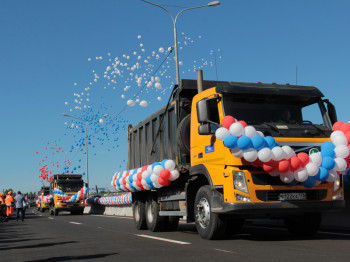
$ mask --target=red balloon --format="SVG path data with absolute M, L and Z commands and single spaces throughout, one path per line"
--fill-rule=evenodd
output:
M 263 163 L 263 167 L 264 171 L 269 173 L 275 171 L 277 168 L 277 162 L 273 160 L 271 160 L 265 163 Z
M 162 186 L 167 186 L 171 183 L 168 182 L 172 182 L 167 179 L 165 179 L 161 177 L 159 177 L 158 180 L 159 184 L 164 185 Z
M 333 129 L 334 131 L 339 130 L 340 130 L 340 129 L 344 123 L 340 121 L 339 121 L 335 123 L 334 122 Z
M 304 168 L 309 162 L 309 158 L 308 154 L 307 154 L 303 152 L 299 153 L 298 152 L 297 157 L 300 159 L 301 163 L 301 167 Z
M 163 169 L 160 173 L 160 177 L 164 179 L 165 180 L 169 180 L 169 178 L 171 174 L 171 172 L 167 169 Z
M 137 180 L 136 183 L 138 187 L 140 187 L 141 190 L 145 190 L 140 180 Z
M 234 118 L 231 116 L 226 116 L 222 119 L 222 123 L 221 123 L 224 128 L 229 129 L 231 125 L 232 124 L 236 122 Z
M 141 181 L 142 177 L 142 172 L 139 172 L 137 175 L 137 181 Z
M 341 131 L 345 134 L 349 132 L 350 132 L 350 123 L 345 123 L 341 126 L 340 131 Z
M 148 166 L 144 166 L 141 170 L 141 172 L 146 171 L 148 168 Z
M 243 127 L 249 126 L 248 125 L 245 121 L 241 120 L 237 122 L 243 125 Z
M 287 160 L 282 160 L 278 162 L 278 169 L 280 173 L 287 173 L 290 169 L 290 162 Z
M 350 155 L 343 160 L 345 160 L 347 164 L 347 168 L 350 168 Z
M 297 156 L 293 156 L 290 160 L 290 164 L 291 170 L 295 171 L 300 169 L 301 167 L 301 162 L 300 160 Z

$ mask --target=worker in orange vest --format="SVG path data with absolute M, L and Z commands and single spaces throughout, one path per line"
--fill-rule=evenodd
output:
M 2 211 L 2 214 L 5 218 L 6 216 L 6 206 L 4 196 L 4 194 L 0 192 L 0 206 L 1 206 L 0 210 Z
M 9 191 L 7 196 L 6 197 L 5 202 L 7 207 L 6 214 L 8 216 L 12 215 L 14 210 L 14 200 L 12 196 L 13 191 Z

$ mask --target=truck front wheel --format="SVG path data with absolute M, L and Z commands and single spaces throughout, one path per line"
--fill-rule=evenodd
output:
M 137 201 L 133 201 L 132 206 L 134 221 L 136 228 L 139 230 L 147 229 L 146 218 L 145 203 L 141 201 L 135 200 Z
M 159 216 L 159 209 L 160 211 L 159 205 L 156 200 L 157 199 L 151 198 L 146 203 L 146 222 L 147 226 L 150 231 L 155 232 L 163 231 L 167 225 L 167 219 L 168 217 L 163 216 Z
M 196 195 L 194 208 L 195 220 L 196 227 L 199 234 L 202 238 L 207 239 L 220 239 L 225 236 L 226 222 L 225 218 L 215 213 L 211 212 L 212 201 L 210 195 L 211 197 L 211 190 L 209 186 L 202 186 L 198 191 Z
M 318 230 L 320 226 L 322 217 L 321 213 L 306 213 L 302 215 L 286 217 L 284 220 L 287 228 L 290 233 L 295 236 L 308 237 L 313 236 Z

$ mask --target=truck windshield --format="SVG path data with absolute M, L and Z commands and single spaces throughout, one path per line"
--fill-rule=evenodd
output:
M 63 181 L 65 182 L 58 181 L 56 186 L 64 192 L 76 192 L 80 190 L 83 186 L 83 181 L 71 182 L 66 181 L 68 182 Z
M 256 96 L 251 95 L 250 97 L 246 95 L 224 94 L 223 99 L 224 114 L 233 116 L 237 119 L 246 121 L 249 125 L 264 127 L 270 130 L 269 135 L 278 136 L 287 136 L 292 135 L 290 131 L 293 130 L 293 136 L 301 137 L 305 136 L 305 130 L 310 128 L 309 132 L 310 136 L 317 137 L 327 137 L 329 134 L 329 129 L 324 126 L 322 114 L 318 102 L 318 98 L 307 98 L 295 96 L 266 96 L 262 95 Z M 277 129 L 283 125 L 283 129 L 289 131 L 289 132 Z

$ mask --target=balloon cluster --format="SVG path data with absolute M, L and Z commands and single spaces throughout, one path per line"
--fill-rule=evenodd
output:
M 86 198 L 87 196 L 88 189 L 84 186 L 84 187 L 80 189 L 77 193 L 71 196 L 70 196 L 66 194 L 61 190 L 57 188 L 54 188 L 53 194 L 58 197 L 61 201 L 69 203 L 72 203 L 77 202 Z
M 45 204 L 50 204 L 53 200 L 53 196 L 51 195 L 45 195 L 47 196 L 42 196 L 42 199 Z
M 132 204 L 132 197 L 131 193 L 127 193 L 129 194 L 124 194 L 119 196 L 109 197 L 98 197 L 94 198 L 93 202 L 97 204 L 103 205 L 114 206 L 127 205 Z
M 331 135 L 331 141 L 324 142 L 321 146 L 321 152 L 313 153 L 309 155 L 303 152 L 296 154 L 294 150 L 288 146 L 280 146 L 273 137 L 269 136 L 265 137 L 263 133 L 255 130 L 254 126 L 248 126 L 245 121 L 237 121 L 233 116 L 225 116 L 222 121 L 222 127 L 217 129 L 215 134 L 217 139 L 223 142 L 226 147 L 230 149 L 232 154 L 236 157 L 243 158 L 254 166 L 261 167 L 272 176 L 280 176 L 281 181 L 290 184 L 296 184 L 300 181 L 305 187 L 310 188 L 323 181 L 334 182 L 337 178 L 339 173 L 343 172 L 350 167 L 350 158 L 349 154 L 350 148 L 350 123 L 336 122 L 333 127 L 334 131 Z
M 164 186 L 169 186 L 171 182 L 179 178 L 179 171 L 175 168 L 176 166 L 175 161 L 166 159 L 161 162 L 156 162 L 151 165 L 145 166 L 141 168 L 121 172 L 117 173 L 112 177 L 111 184 L 115 189 L 116 191 L 123 192 L 134 192 L 154 189 L 163 187 Z

